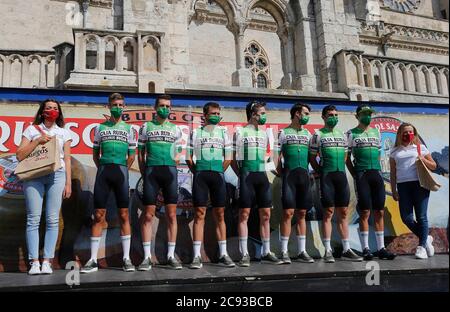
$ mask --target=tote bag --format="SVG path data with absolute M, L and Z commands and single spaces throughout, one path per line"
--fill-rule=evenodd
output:
M 60 155 L 57 137 L 53 136 L 50 141 L 42 145 L 38 145 L 26 158 L 19 162 L 15 170 L 15 174 L 19 177 L 20 180 L 24 181 L 33 179 L 50 174 L 56 171 L 62 167 L 60 159 Z M 45 134 L 39 126 L 35 125 L 35 128 L 43 135 Z
M 442 186 L 436 181 L 435 181 L 430 171 L 421 159 L 418 157 L 416 161 L 417 172 L 418 174 L 420 186 L 424 188 L 431 191 L 437 191 Z M 421 154 L 421 148 L 419 143 L 417 146 L 418 155 L 420 156 Z

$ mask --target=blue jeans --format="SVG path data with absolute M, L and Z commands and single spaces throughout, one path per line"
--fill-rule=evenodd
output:
M 425 247 L 427 241 L 429 228 L 428 227 L 427 209 L 430 191 L 425 189 L 420 186 L 419 181 L 398 183 L 397 186 L 399 197 L 399 204 L 401 217 L 403 222 L 419 239 L 419 245 Z M 415 219 L 414 217 L 414 213 L 415 211 Z
M 48 175 L 24 182 L 24 191 L 27 213 L 26 240 L 27 240 L 28 256 L 30 260 L 39 258 L 39 228 L 43 205 L 44 194 L 46 197 L 45 205 L 46 215 L 46 229 L 44 245 L 44 259 L 50 259 L 54 258 L 55 249 L 59 230 L 59 214 L 62 202 L 63 191 L 65 187 L 66 174 L 63 168 L 56 172 Z

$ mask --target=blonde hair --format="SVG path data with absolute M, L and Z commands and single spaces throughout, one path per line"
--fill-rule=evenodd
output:
M 398 146 L 402 145 L 402 134 L 405 127 L 412 127 L 414 132 L 414 138 L 412 142 L 412 143 L 417 144 L 415 145 L 421 144 L 420 141 L 418 132 L 415 126 L 410 123 L 404 122 L 399 126 L 399 127 L 397 131 L 396 138 L 395 142 L 394 147 L 398 147 Z

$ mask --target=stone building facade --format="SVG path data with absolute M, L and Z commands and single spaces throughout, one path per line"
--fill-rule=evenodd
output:
M 142 92 L 200 93 L 209 92 L 224 94 L 255 94 L 271 96 L 295 96 L 323 99 L 339 99 L 426 103 L 447 103 L 449 91 L 449 30 L 448 25 L 449 5 L 447 0 L 83 0 L 77 1 L 55 0 L 0 0 L 0 87 L 49 88 Z

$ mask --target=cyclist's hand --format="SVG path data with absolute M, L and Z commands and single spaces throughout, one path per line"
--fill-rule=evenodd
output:
M 393 191 L 392 194 L 394 200 L 397 201 L 399 200 L 399 195 L 397 191 Z

